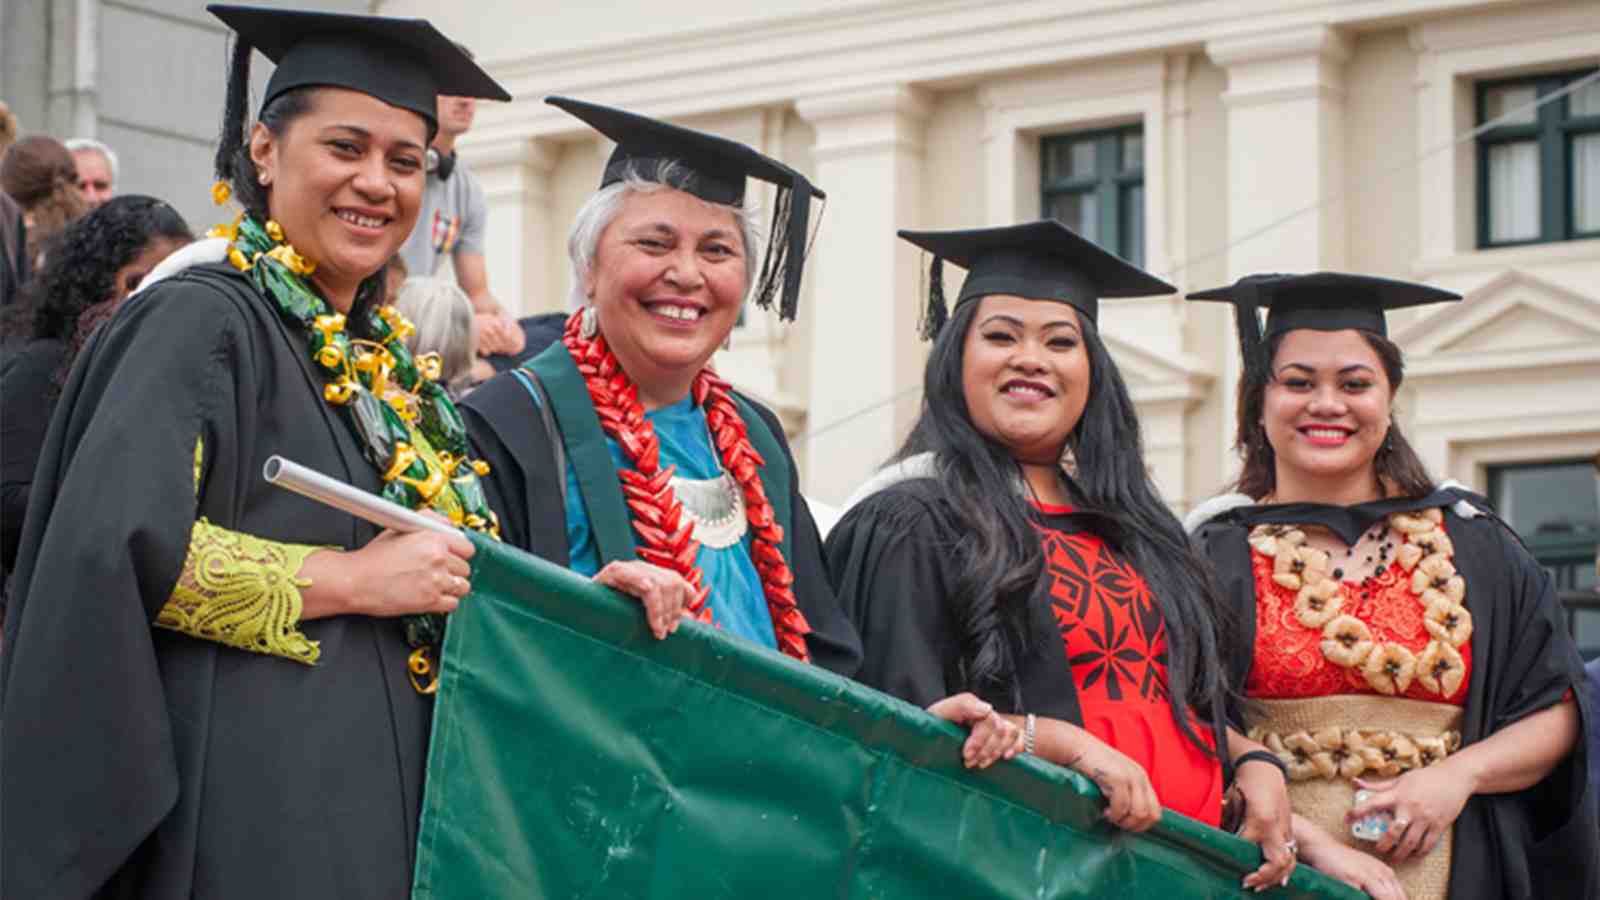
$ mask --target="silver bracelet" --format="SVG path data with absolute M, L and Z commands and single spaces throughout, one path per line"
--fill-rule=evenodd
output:
M 1024 732 L 1023 735 L 1024 741 L 1023 752 L 1029 754 L 1033 754 L 1035 749 L 1036 717 L 1034 714 L 1027 714 L 1025 718 Z

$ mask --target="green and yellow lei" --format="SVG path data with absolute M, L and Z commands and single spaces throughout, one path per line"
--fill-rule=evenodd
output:
M 367 310 L 364 326 L 373 339 L 356 339 L 346 332 L 347 317 L 332 310 L 308 279 L 316 265 L 293 250 L 276 221 L 262 221 L 243 213 L 232 224 L 215 227 L 210 235 L 229 238 L 227 257 L 270 300 L 286 321 L 305 330 L 314 365 L 328 380 L 322 393 L 326 402 L 339 408 L 368 460 L 383 477 L 382 497 L 410 509 L 432 509 L 448 517 L 452 522 L 498 538 L 498 519 L 488 506 L 479 476 L 489 473 L 486 462 L 470 460 L 465 424 L 445 389 L 437 383 L 442 365 L 436 353 L 414 358 L 404 341 L 415 329 L 392 305 Z M 405 618 L 406 640 L 415 650 L 409 663 L 417 690 L 432 693 L 438 649 L 444 634 L 444 615 L 432 614 Z

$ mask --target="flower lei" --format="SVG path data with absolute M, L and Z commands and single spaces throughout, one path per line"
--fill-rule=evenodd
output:
M 640 545 L 637 552 L 643 560 L 679 573 L 697 590 L 689 609 L 698 621 L 712 623 L 712 611 L 706 600 L 710 591 L 701 568 L 694 563 L 701 543 L 693 538 L 693 526 L 669 483 L 676 467 L 660 465 L 660 442 L 638 399 L 638 391 L 600 335 L 585 339 L 580 326 L 581 312 L 568 319 L 562 340 L 582 375 L 604 432 L 619 444 L 634 467 L 617 471 Z M 757 471 L 765 462 L 750 444 L 746 428 L 729 393 L 730 386 L 708 369 L 699 371 L 690 389 L 695 403 L 702 407 L 723 467 L 732 475 L 743 495 L 752 536 L 751 558 L 761 579 L 779 650 L 800 661 L 810 661 L 804 636 L 811 631 L 791 589 L 795 580 L 780 551 L 783 533 Z
M 1273 582 L 1297 592 L 1294 613 L 1301 626 L 1322 631 L 1321 651 L 1326 659 L 1344 668 L 1359 669 L 1370 686 L 1386 695 L 1403 695 L 1415 679 L 1429 691 L 1447 697 L 1454 695 L 1464 680 L 1464 661 L 1459 650 L 1472 636 L 1472 616 L 1464 605 L 1465 583 L 1453 564 L 1453 545 L 1442 527 L 1443 515 L 1437 508 L 1389 515 L 1388 525 L 1405 537 L 1395 556 L 1402 569 L 1411 574 L 1410 589 L 1424 609 L 1424 626 L 1432 639 L 1420 655 L 1397 643 L 1376 641 L 1367 623 L 1343 611 L 1343 584 L 1331 574 L 1329 554 L 1306 545 L 1304 531 L 1284 525 L 1260 525 L 1251 530 L 1248 543 L 1263 556 L 1273 559 Z
M 434 508 L 455 523 L 498 538 L 498 519 L 487 503 L 479 477 L 488 473 L 487 463 L 470 460 L 466 427 L 448 394 L 436 381 L 442 366 L 436 353 L 414 359 L 403 339 L 414 332 L 414 326 L 389 305 L 368 312 L 365 326 L 375 340 L 354 339 L 345 332 L 346 316 L 334 312 L 307 279 L 316 266 L 293 250 L 276 221 L 263 222 L 242 213 L 233 224 L 214 227 L 209 236 L 228 238 L 227 259 L 274 303 L 281 317 L 306 332 L 314 364 L 329 379 L 322 392 L 326 402 L 339 408 L 361 445 L 364 456 L 383 475 L 382 497 L 410 509 Z M 415 648 L 409 662 L 414 688 L 431 694 L 437 687 L 435 659 L 445 630 L 443 614 L 408 615 L 403 622 L 407 644 Z

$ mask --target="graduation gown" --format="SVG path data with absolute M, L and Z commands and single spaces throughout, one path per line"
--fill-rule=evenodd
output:
M 8 573 L 14 564 L 34 471 L 54 407 L 54 380 L 67 350 L 65 342 L 57 339 L 38 339 L 26 343 L 7 353 L 0 365 L 0 446 L 5 447 L 0 463 L 0 573 Z
M 571 565 L 566 530 L 566 459 L 602 460 L 603 468 L 578 470 L 591 516 L 596 505 L 587 492 L 595 490 L 597 500 L 626 511 L 620 486 L 605 446 L 596 442 L 605 439 L 580 381 L 564 345 L 556 342 L 535 360 L 543 373 L 562 372 L 557 381 L 543 376 L 539 383 L 547 393 L 565 391 L 571 418 L 563 419 L 536 403 L 527 385 L 516 373 L 503 373 L 470 393 L 460 405 L 476 454 L 492 467 L 484 482 L 490 505 L 498 514 L 504 541 L 562 566 Z M 800 477 L 776 416 L 768 409 L 735 391 L 739 409 L 753 412 L 761 420 L 746 426 L 764 425 L 780 451 L 781 459 L 768 454 L 760 473 L 771 497 L 775 479 L 785 480 L 789 521 L 785 526 L 784 557 L 794 576 L 793 592 L 811 630 L 806 640 L 813 663 L 852 678 L 861 663 L 860 639 L 837 605 L 823 563 L 820 535 L 799 487 Z M 605 540 L 599 540 L 600 565 L 617 558 L 632 558 L 631 531 L 619 550 L 609 549 Z M 715 613 L 718 601 L 714 591 L 707 601 Z
M 1321 524 L 1353 544 L 1364 530 L 1389 513 L 1444 507 L 1445 529 L 1454 545 L 1454 563 L 1467 584 L 1465 603 L 1473 619 L 1472 664 L 1462 726 L 1462 745 L 1469 745 L 1526 716 L 1553 705 L 1572 690 L 1585 723 L 1596 714 L 1584 689 L 1582 663 L 1570 638 L 1551 579 L 1481 497 L 1450 487 L 1427 497 L 1389 500 L 1345 508 L 1310 504 L 1235 507 L 1196 524 L 1195 534 L 1217 571 L 1224 600 L 1236 626 L 1239 644 L 1228 653 L 1230 675 L 1241 692 L 1249 677 L 1255 640 L 1256 596 L 1247 533 L 1257 524 Z M 1595 786 L 1588 774 L 1587 751 L 1581 738 L 1574 752 L 1537 785 L 1516 793 L 1472 796 L 1455 824 L 1449 895 L 1454 900 L 1525 898 L 1590 898 L 1600 896 L 1600 838 L 1595 815 Z
M 431 704 L 409 686 L 400 620 L 344 616 L 302 623 L 303 634 L 322 643 L 315 667 L 238 650 L 151 626 L 178 579 L 195 519 L 275 541 L 357 548 L 376 534 L 370 525 L 263 482 L 265 458 L 276 453 L 370 491 L 380 484 L 347 425 L 325 401 L 304 341 L 231 265 L 211 264 L 189 269 L 138 294 L 92 340 L 75 366 L 46 439 L 23 534 L 0 674 L 0 896 L 71 900 L 91 896 L 160 898 L 401 897 L 409 892 Z M 196 440 L 205 448 L 197 475 Z

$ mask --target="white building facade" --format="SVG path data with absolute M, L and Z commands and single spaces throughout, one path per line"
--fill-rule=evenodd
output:
M 716 365 L 738 384 L 780 411 L 796 442 L 808 494 L 836 503 L 890 454 L 918 411 L 925 348 L 914 335 L 927 261 L 894 236 L 895 229 L 975 227 L 1054 216 L 1188 291 L 1259 271 L 1345 270 L 1427 281 L 1465 294 L 1465 302 L 1393 316 L 1391 330 L 1409 356 L 1398 416 L 1433 472 L 1489 493 L 1570 588 L 1591 583 L 1598 522 L 1595 458 L 1600 448 L 1600 83 L 1581 81 L 1600 68 L 1600 3 L 1505 0 L 766 0 L 761 4 L 386 0 L 332 5 L 428 18 L 472 50 L 518 99 L 484 106 L 460 152 L 484 183 L 492 205 L 487 256 L 494 293 L 523 313 L 563 309 L 569 289 L 565 231 L 612 148 L 541 98 L 554 92 L 618 106 L 739 139 L 804 171 L 829 194 L 793 325 L 752 309 Z M 3 95 L 27 118 L 122 145 L 125 189 L 160 193 L 206 226 L 203 198 L 221 92 L 222 39 L 197 0 L 18 0 L 6 3 Z M 1102 304 L 1102 330 L 1139 404 L 1152 473 L 1177 509 L 1224 489 L 1236 468 L 1232 441 L 1237 354 L 1228 310 L 1169 297 Z
M 788 326 L 752 309 L 718 367 L 781 412 L 794 435 L 810 494 L 837 503 L 890 454 L 916 414 L 925 349 L 914 334 L 926 263 L 894 230 L 1010 224 L 1051 214 L 1188 291 L 1258 271 L 1347 270 L 1427 281 L 1465 294 L 1463 303 L 1394 316 L 1393 334 L 1408 353 L 1409 375 L 1399 403 L 1401 422 L 1433 471 L 1494 495 L 1521 529 L 1593 549 L 1600 426 L 1600 83 L 1589 81 L 1474 137 L 1480 123 L 1549 98 L 1600 68 L 1600 4 L 1449 0 L 1151 0 L 771 2 L 729 11 L 723 4 L 618 2 L 543 11 L 505 0 L 460 4 L 399 0 L 378 4 L 383 13 L 426 15 L 473 48 L 518 100 L 483 110 L 462 151 L 491 194 L 491 275 L 497 294 L 528 312 L 561 309 L 567 296 L 566 225 L 596 181 L 610 146 L 540 100 L 553 92 L 616 105 L 740 139 L 803 170 L 830 195 L 807 273 L 801 320 Z M 1173 505 L 1183 509 L 1224 487 L 1237 467 L 1231 445 L 1237 358 L 1229 312 L 1169 297 L 1102 304 L 1102 329 L 1140 408 L 1151 468 Z M 1566 585 L 1589 583 L 1593 567 L 1571 566 Z

